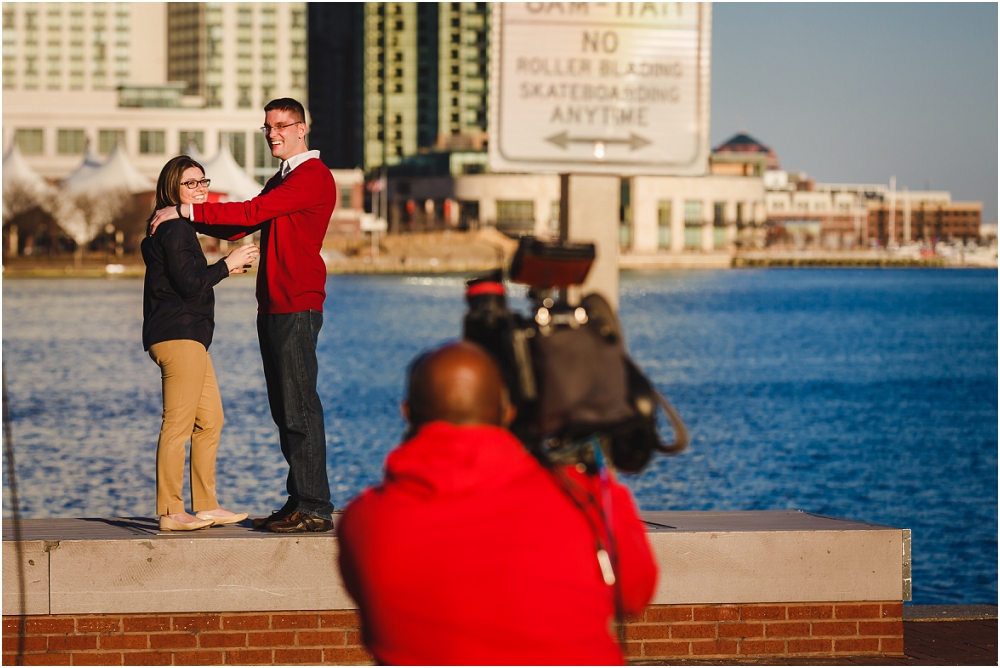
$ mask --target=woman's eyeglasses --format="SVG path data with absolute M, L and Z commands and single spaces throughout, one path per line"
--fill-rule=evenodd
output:
M 185 186 L 190 189 L 195 189 L 199 187 L 199 186 L 207 188 L 211 185 L 211 179 L 202 179 L 200 180 L 194 180 L 182 182 L 180 184 L 181 186 Z

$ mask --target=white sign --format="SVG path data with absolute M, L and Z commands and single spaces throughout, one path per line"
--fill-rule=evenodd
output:
M 490 170 L 497 171 L 674 175 L 705 175 L 709 152 L 709 75 L 711 7 L 708 3 L 494 3 L 492 11 L 492 66 L 490 82 Z
M 377 217 L 373 214 L 363 213 L 360 218 L 360 231 L 365 232 L 386 232 L 388 228 L 387 220 L 385 218 Z

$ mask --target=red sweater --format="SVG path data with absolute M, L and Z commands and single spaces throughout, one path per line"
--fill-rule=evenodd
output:
M 244 202 L 193 204 L 193 218 L 198 224 L 261 228 L 261 255 L 257 279 L 257 297 L 260 314 L 282 314 L 311 310 L 322 311 L 325 298 L 326 266 L 320 252 L 337 197 L 334 179 L 321 160 L 313 158 L 305 161 L 292 170 L 283 182 L 278 174 L 270 179 L 259 196 Z M 228 238 L 238 238 L 246 233 L 242 233 Z
M 613 589 L 604 583 L 596 554 L 596 536 L 582 513 L 556 485 L 551 474 L 538 464 L 508 431 L 489 426 L 458 426 L 436 421 L 387 456 L 385 482 L 362 493 L 347 506 L 337 530 L 340 542 L 340 568 L 347 589 L 360 607 L 365 644 L 380 663 L 429 665 L 622 664 L 623 657 L 608 627 L 614 614 Z M 654 592 L 657 572 L 641 521 L 627 488 L 612 483 L 613 528 L 619 555 L 618 574 L 626 614 L 641 612 Z M 575 482 L 596 493 L 598 481 L 574 474 Z

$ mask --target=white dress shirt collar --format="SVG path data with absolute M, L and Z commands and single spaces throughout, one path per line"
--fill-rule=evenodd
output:
M 307 160 L 314 158 L 319 159 L 320 155 L 320 150 L 309 150 L 291 157 L 287 160 L 282 162 L 280 168 L 282 179 L 286 178 L 288 174 L 298 166 Z

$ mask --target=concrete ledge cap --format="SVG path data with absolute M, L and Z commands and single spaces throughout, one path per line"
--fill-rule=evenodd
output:
M 247 526 L 221 526 L 193 532 L 161 532 L 153 518 L 24 520 L 19 524 L 20 543 L 14 543 L 13 521 L 3 521 L 3 608 L 5 614 L 72 614 L 354 609 L 354 604 L 341 583 L 337 562 L 339 547 L 336 533 L 280 534 L 253 531 Z M 904 599 L 906 530 L 791 510 L 715 512 L 667 511 L 640 513 L 661 574 L 652 603 L 662 605 L 899 601 Z M 305 585 L 296 574 L 309 571 L 314 575 Z M 19 587 L 18 556 L 25 578 Z
M 998 618 L 998 605 L 980 604 L 982 605 L 905 605 L 903 609 L 903 620 L 913 622 L 935 622 L 958 621 L 993 620 Z

